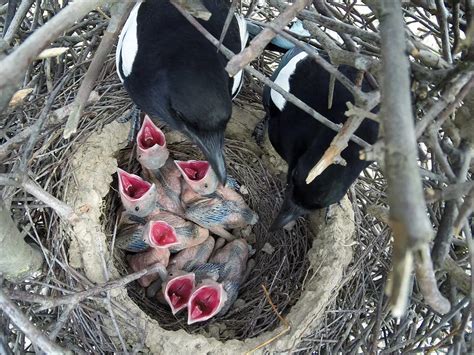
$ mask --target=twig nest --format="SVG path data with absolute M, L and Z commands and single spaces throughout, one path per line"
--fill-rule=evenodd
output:
M 291 327 L 281 336 L 275 337 L 287 328 L 281 324 L 274 329 L 249 339 L 220 341 L 211 336 L 217 336 L 222 329 L 230 333 L 229 326 L 224 322 L 214 322 L 208 331 L 209 337 L 197 333 L 191 334 L 182 329 L 174 331 L 164 329 L 157 320 L 153 319 L 154 314 L 148 314 L 128 296 L 126 288 L 116 289 L 111 295 L 122 311 L 115 315 L 124 319 L 117 322 L 125 342 L 131 345 L 143 342 L 151 353 L 187 354 L 194 352 L 216 354 L 234 354 L 256 349 L 270 351 L 287 351 L 294 348 L 300 342 L 302 337 L 314 330 L 327 307 L 333 299 L 343 275 L 344 270 L 351 260 L 354 228 L 354 216 L 350 202 L 346 197 L 331 219 L 326 223 L 324 211 L 311 215 L 308 228 L 315 233 L 312 243 L 312 248 L 308 251 L 309 269 L 301 274 L 303 279 L 299 281 L 300 297 L 285 316 Z M 116 153 L 126 145 L 129 125 L 113 122 L 103 128 L 101 132 L 92 135 L 77 151 L 72 161 L 74 176 L 70 179 L 67 200 L 76 210 L 81 212 L 81 220 L 75 224 L 70 234 L 71 242 L 69 253 L 71 266 L 84 269 L 85 274 L 92 282 L 105 283 L 104 268 L 104 261 L 107 265 L 111 279 L 119 277 L 119 272 L 110 259 L 110 252 L 103 222 L 103 199 L 109 193 L 112 177 L 117 167 Z M 275 249 L 269 258 L 279 258 L 278 249 L 283 247 L 276 244 L 274 235 L 266 235 L 266 228 L 257 225 L 251 234 L 255 234 L 257 253 L 266 253 L 260 249 L 268 242 Z M 256 283 L 248 292 L 254 292 L 271 317 L 277 318 L 260 289 Z M 281 232 L 282 240 L 287 244 L 298 241 L 298 238 L 307 238 L 294 230 L 289 232 Z M 245 177 L 240 176 L 241 183 L 248 189 L 250 197 L 260 194 L 258 183 L 245 181 Z M 143 332 L 126 325 L 133 318 L 134 324 L 139 324 Z M 279 194 L 275 190 L 271 196 L 266 196 L 274 207 L 274 198 Z M 269 224 L 274 209 L 260 223 Z M 106 324 L 105 329 L 110 329 L 114 333 L 109 336 L 116 337 L 113 324 Z M 229 166 L 233 166 L 232 156 L 228 153 L 227 160 Z M 268 284 L 276 275 L 265 275 Z M 246 158 L 252 150 L 259 148 L 254 147 L 245 151 Z M 250 207 L 258 211 L 251 203 L 259 199 L 255 198 L 250 200 Z M 275 290 L 269 289 L 271 298 Z M 263 164 L 260 160 L 258 166 L 263 169 Z M 234 108 L 242 116 L 242 110 Z M 239 294 L 240 304 L 244 302 Z M 240 145 L 231 147 L 236 150 Z M 302 263 L 303 259 L 294 261 Z M 255 154 L 255 159 L 261 159 Z M 266 283 L 263 278 L 261 284 Z

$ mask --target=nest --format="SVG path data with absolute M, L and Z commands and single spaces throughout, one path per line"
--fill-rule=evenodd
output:
M 333 293 L 333 302 L 321 313 L 318 327 L 294 343 L 292 352 L 343 353 L 357 352 L 374 353 L 427 352 L 465 346 L 472 338 L 472 329 L 465 326 L 469 319 L 469 297 L 460 298 L 462 292 L 457 292 L 445 272 L 440 274 L 438 283 L 445 295 L 450 295 L 454 309 L 444 318 L 425 305 L 416 283 L 407 316 L 400 321 L 392 319 L 384 292 L 391 263 L 390 229 L 382 219 L 375 217 L 370 207 L 374 205 L 386 206 L 385 181 L 375 165 L 349 190 L 356 228 L 353 246 L 353 259 Z M 0 116 L 2 135 L 0 139 L 0 173 L 8 173 L 17 170 L 29 136 L 21 134 L 35 125 L 46 111 L 47 117 L 33 151 L 28 157 L 29 176 L 45 190 L 64 201 L 75 173 L 70 160 L 87 138 L 118 118 L 124 116 L 132 105 L 116 76 L 112 56 L 103 66 L 94 90 L 97 97 L 84 113 L 76 134 L 71 140 L 62 140 L 61 133 L 68 113 L 63 111 L 74 99 L 107 22 L 100 12 L 92 12 L 53 44 L 70 47 L 70 51 L 58 60 L 52 58 L 32 63 L 25 78 L 25 85 L 34 89 L 24 104 L 11 108 Z M 259 214 L 261 222 L 253 228 L 256 250 L 256 266 L 239 294 L 239 303 L 223 319 L 213 320 L 210 324 L 187 327 L 181 318 L 173 318 L 167 310 L 150 302 L 136 284 L 128 284 L 128 294 L 142 310 L 157 319 L 162 327 L 168 330 L 184 329 L 193 334 L 206 334 L 222 339 L 249 339 L 280 325 L 279 313 L 285 317 L 301 295 L 306 283 L 318 270 L 308 269 L 307 253 L 311 246 L 311 233 L 306 222 L 301 221 L 291 233 L 283 232 L 269 235 L 266 230 L 275 211 L 275 201 L 280 199 L 283 181 L 266 168 L 261 156 L 241 142 L 228 140 L 226 151 L 229 170 L 249 191 L 245 201 Z M 58 299 L 90 288 L 94 285 L 85 275 L 84 270 L 70 266 L 70 225 L 62 222 L 57 214 L 27 193 L 15 187 L 2 187 L 2 197 L 11 207 L 14 218 L 27 240 L 40 248 L 46 262 L 42 272 L 33 279 L 19 283 L 3 282 L 2 287 L 32 322 L 63 346 L 76 352 L 103 353 L 122 352 L 128 348 L 121 329 L 126 326 L 138 335 L 149 331 L 113 298 L 110 291 L 95 294 L 78 302 L 51 305 L 42 309 L 43 295 Z M 5 342 L 16 353 L 34 350 L 29 340 L 7 316 L 0 312 L 0 350 Z M 50 0 L 47 11 L 32 10 L 18 32 L 18 42 L 23 42 L 40 17 L 44 23 L 61 8 L 57 1 Z M 261 109 L 261 85 L 252 79 L 248 81 L 236 104 L 245 108 Z M 104 201 L 103 223 L 111 243 L 114 233 L 118 203 L 116 191 L 111 191 Z M 465 243 L 452 246 L 450 254 L 462 272 L 471 273 Z M 252 64 L 267 76 L 278 60 L 278 54 L 267 51 Z M 188 143 L 170 144 L 172 154 L 183 159 L 195 157 L 197 150 Z M 116 251 L 113 260 L 104 260 L 103 272 L 108 279 L 119 275 L 108 275 L 107 262 L 113 262 L 123 276 L 129 272 L 121 254 Z M 428 206 L 432 224 L 439 227 L 444 208 L 443 200 Z M 422 165 L 433 174 L 442 174 L 439 164 L 428 153 L 422 157 Z M 121 166 L 133 171 L 139 166 L 130 165 L 132 148 L 121 152 L 119 158 Z M 276 250 L 270 255 L 260 250 L 267 241 Z M 262 289 L 261 284 L 267 285 L 275 311 L 271 306 Z M 134 351 L 142 351 L 146 346 L 144 340 L 134 344 Z M 365 15 L 361 15 L 357 25 L 366 26 Z M 425 186 L 435 186 L 431 180 L 424 179 Z M 58 89 L 57 94 L 50 100 L 52 89 Z M 330 6 L 346 7 L 339 1 Z
M 302 284 L 309 265 L 307 253 L 311 245 L 311 238 L 305 223 L 300 220 L 291 232 L 283 231 L 269 234 L 266 228 L 270 225 L 275 212 L 275 202 L 283 188 L 281 181 L 273 176 L 269 170 L 265 168 L 260 158 L 244 143 L 226 139 L 225 149 L 226 159 L 229 174 L 236 179 L 246 192 L 244 198 L 251 209 L 258 212 L 259 220 L 246 238 L 256 251 L 253 257 L 255 264 L 247 281 L 241 286 L 236 304 L 226 315 L 219 319 L 214 319 L 204 325 L 198 324 L 188 326 L 183 312 L 174 317 L 168 307 L 146 297 L 144 290 L 136 281 L 127 287 L 128 293 L 135 303 L 147 314 L 158 321 L 161 327 L 168 330 L 184 329 L 188 332 L 212 335 L 220 340 L 253 338 L 266 331 L 272 330 L 279 324 L 279 320 L 267 303 L 261 285 L 266 285 L 271 293 L 272 301 L 278 304 L 280 312 L 286 313 L 299 298 L 302 288 Z M 198 148 L 186 141 L 167 144 L 173 158 L 181 160 L 198 159 L 202 158 Z M 107 229 L 111 236 L 118 220 L 117 209 L 120 199 L 115 188 L 106 198 L 106 207 L 105 220 L 109 221 Z M 120 152 L 118 159 L 119 167 L 136 174 L 140 174 L 140 169 L 135 158 L 135 148 L 128 147 Z M 130 274 L 123 251 L 114 250 L 116 265 L 123 275 Z M 208 329 L 214 329 L 211 333 Z

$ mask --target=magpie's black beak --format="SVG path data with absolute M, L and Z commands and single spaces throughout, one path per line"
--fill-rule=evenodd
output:
M 224 185 L 227 178 L 225 161 L 224 154 L 224 137 L 223 132 L 213 132 L 203 135 L 199 135 L 199 136 L 192 134 L 192 137 L 198 145 L 204 154 L 206 158 L 215 172 L 218 178 L 220 183 Z
M 307 210 L 299 206 L 294 202 L 287 190 L 283 204 L 278 214 L 275 218 L 269 230 L 271 232 L 275 232 L 287 225 L 287 224 L 308 213 Z

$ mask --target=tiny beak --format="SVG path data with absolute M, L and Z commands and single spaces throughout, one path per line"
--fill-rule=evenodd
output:
M 212 133 L 198 136 L 198 135 L 191 133 L 190 135 L 193 140 L 197 143 L 204 154 L 206 158 L 211 165 L 218 178 L 220 183 L 224 185 L 227 178 L 225 161 L 224 154 L 224 137 L 222 132 L 214 132 Z
M 278 214 L 275 218 L 269 230 L 270 232 L 274 232 L 282 228 L 299 217 L 304 215 L 308 213 L 308 211 L 294 203 L 289 193 L 287 192 L 281 208 Z

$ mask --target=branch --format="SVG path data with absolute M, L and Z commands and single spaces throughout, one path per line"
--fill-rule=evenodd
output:
M 14 37 L 24 18 L 33 4 L 34 0 L 23 0 L 17 10 L 5 34 L 3 39 L 9 44 L 13 41 Z
M 310 171 L 306 179 L 306 184 L 310 184 L 317 177 L 327 168 L 331 165 L 343 160 L 341 156 L 342 151 L 347 148 L 350 138 L 359 127 L 364 120 L 366 116 L 356 114 L 350 116 L 346 121 L 341 129 L 333 139 L 322 157 Z M 376 106 L 378 104 L 378 100 L 373 100 L 365 107 L 369 110 Z
M 42 51 L 44 49 L 68 28 L 95 8 L 107 3 L 117 2 L 119 0 L 88 0 L 86 1 L 77 1 L 71 2 L 55 16 L 40 28 L 35 31 L 17 48 L 9 55 L 0 62 L 0 92 L 0 111 L 1 113 L 10 101 L 12 95 L 18 88 L 28 67 Z
M 32 324 L 29 320 L 11 300 L 7 298 L 4 292 L 0 288 L 0 306 L 4 314 L 8 316 L 11 320 L 28 338 L 31 342 L 48 354 L 61 354 L 72 353 L 59 346 L 53 342 Z
M 93 59 L 85 75 L 73 104 L 73 110 L 66 123 L 63 134 L 63 139 L 68 139 L 76 132 L 79 121 L 85 107 L 88 99 L 105 61 L 109 53 L 112 48 L 119 31 L 122 27 L 134 3 L 128 3 L 126 2 L 114 4 L 111 11 L 112 12 L 112 16 L 107 28 L 104 33 L 101 41 L 96 51 Z
M 435 189 L 429 188 L 425 190 L 425 199 L 427 203 L 434 203 L 441 200 L 447 201 L 452 200 L 458 199 L 467 194 L 474 186 L 474 181 L 467 181 L 467 182 L 450 185 L 440 189 Z
M 382 59 L 384 100 L 382 101 L 381 114 L 383 118 L 385 147 L 385 163 L 388 188 L 388 199 L 390 206 L 390 225 L 394 233 L 393 262 L 391 297 L 392 313 L 398 317 L 402 316 L 406 310 L 408 282 L 411 269 L 412 251 L 417 250 L 415 256 L 417 276 L 419 272 L 424 285 L 430 283 L 431 287 L 437 290 L 436 283 L 432 284 L 434 277 L 429 277 L 432 268 L 430 256 L 426 255 L 427 243 L 431 240 L 433 233 L 431 224 L 426 214 L 426 206 L 424 201 L 420 176 L 417 164 L 417 145 L 415 133 L 414 120 L 410 97 L 409 62 L 405 52 L 406 44 L 404 23 L 401 6 L 399 0 L 387 0 L 379 3 L 381 36 L 382 40 Z M 445 313 L 449 308 L 449 303 L 439 292 L 429 291 L 423 287 L 422 292 L 430 306 L 439 313 Z
M 334 123 L 316 111 L 292 94 L 283 89 L 251 66 L 248 65 L 243 69 L 254 76 L 263 83 L 279 93 L 289 102 L 290 102 L 303 111 L 308 114 L 327 127 L 337 132 L 339 132 L 342 126 Z M 216 47 L 219 47 L 219 41 L 211 34 L 195 19 L 182 8 L 172 0 L 170 1 L 186 19 Z M 357 136 L 353 135 L 350 139 L 357 144 L 364 147 L 368 147 L 371 145 Z M 235 54 L 223 45 L 220 48 L 221 53 L 229 59 L 233 57 Z
M 73 224 L 77 221 L 79 217 L 76 214 L 70 206 L 55 197 L 43 189 L 33 181 L 27 177 L 21 178 L 18 176 L 13 176 L 6 174 L 0 174 L 0 185 L 13 186 L 20 187 L 35 197 L 46 205 L 51 208 L 63 219 Z
M 435 0 L 437 9 L 437 17 L 438 23 L 440 27 L 441 32 L 441 36 L 443 55 L 444 59 L 449 63 L 452 63 L 452 59 L 450 47 L 450 39 L 448 27 L 448 12 L 446 8 L 443 0 Z
M 454 223 L 454 234 L 457 235 L 463 227 L 464 223 L 466 223 L 466 220 L 473 211 L 474 207 L 474 189 L 473 187 L 470 191 L 463 204 L 460 206 L 458 215 Z
M 9 296 L 13 299 L 16 299 L 32 303 L 38 303 L 41 305 L 35 310 L 38 312 L 60 306 L 65 305 L 77 304 L 88 298 L 113 289 L 122 287 L 144 276 L 154 273 L 159 273 L 161 278 L 166 277 L 167 273 L 166 268 L 161 264 L 157 263 L 157 264 L 128 275 L 120 279 L 111 281 L 104 284 L 95 286 L 83 291 L 60 297 L 48 297 L 38 294 L 33 294 L 28 292 L 16 291 L 11 292 Z
M 277 33 L 269 28 L 265 28 L 251 41 L 249 46 L 240 53 L 234 56 L 227 64 L 226 69 L 230 76 L 234 76 L 253 60 L 262 53 L 265 48 L 277 34 Z M 311 0 L 296 0 L 294 3 L 276 17 L 271 23 L 275 28 L 281 30 L 301 12 L 307 5 L 311 3 Z

